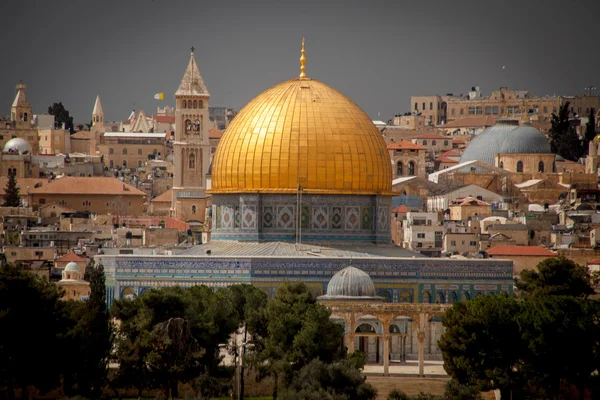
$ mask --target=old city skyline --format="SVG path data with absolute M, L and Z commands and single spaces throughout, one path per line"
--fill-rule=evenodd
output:
M 588 85 L 599 86 L 598 55 L 585 42 L 594 35 L 593 18 L 599 6 L 593 2 L 580 2 L 571 8 L 578 18 L 564 18 L 559 3 L 537 1 L 524 4 L 510 1 L 497 4 L 463 1 L 458 4 L 376 2 L 368 7 L 357 2 L 320 4 L 314 1 L 280 4 L 270 1 L 254 2 L 251 7 L 243 3 L 207 4 L 195 2 L 138 1 L 125 3 L 107 2 L 85 5 L 64 1 L 50 4 L 30 2 L 14 3 L 5 10 L 4 37 L 18 31 L 20 42 L 10 50 L 13 62 L 4 64 L 0 84 L 0 115 L 8 114 L 15 84 L 22 80 L 27 86 L 34 113 L 44 113 L 51 102 L 62 101 L 78 123 L 88 122 L 97 93 L 103 100 L 107 120 L 123 120 L 133 108 L 153 114 L 157 106 L 174 105 L 173 95 L 191 46 L 195 46 L 199 65 L 212 96 L 212 104 L 232 107 L 238 110 L 265 88 L 294 77 L 298 70 L 298 50 L 301 37 L 307 38 L 308 75 L 329 84 L 357 102 L 374 119 L 386 119 L 409 110 L 409 96 L 467 92 L 471 86 L 479 85 L 486 96 L 501 86 L 530 91 L 539 96 L 580 94 Z M 165 92 L 165 101 L 152 100 L 156 92 Z M 559 58 L 556 48 L 573 56 Z M 54 40 L 48 40 L 48 32 L 53 32 Z M 561 29 L 549 29 L 558 23 Z

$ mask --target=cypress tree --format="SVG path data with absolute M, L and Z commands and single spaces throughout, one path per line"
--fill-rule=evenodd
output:
M 16 175 L 14 173 L 10 173 L 3 197 L 3 207 L 19 207 L 20 205 L 19 189 L 17 185 L 16 179 Z

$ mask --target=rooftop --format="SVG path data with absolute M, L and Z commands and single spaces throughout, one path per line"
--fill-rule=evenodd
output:
M 112 137 L 143 138 L 166 138 L 167 133 L 145 133 L 125 132 L 106 132 L 102 135 L 105 137 Z
M 423 258 L 424 256 L 419 253 L 393 245 L 333 245 L 328 247 L 309 244 L 303 244 L 297 245 L 293 243 L 281 242 L 241 242 L 220 240 L 215 240 L 207 243 L 195 246 L 178 254 L 183 256 L 206 255 L 209 249 L 211 256 L 238 256 L 242 257 L 257 256 L 288 257 L 304 257 L 308 256 L 319 257 L 334 257 L 357 258 L 380 257 L 416 257 Z
M 418 135 L 413 138 L 416 139 L 435 139 L 448 140 L 452 140 L 453 138 L 449 136 L 445 136 L 436 134 L 429 133 L 425 133 L 425 134 Z
M 426 150 L 426 148 L 420 145 L 411 142 L 406 140 L 402 140 L 390 144 L 386 147 L 390 150 Z
M 494 125 L 497 117 L 491 116 L 474 116 L 472 117 L 466 117 L 457 119 L 449 122 L 443 125 L 438 126 L 445 129 L 452 128 L 458 128 L 481 127 L 488 127 Z
M 539 256 L 554 257 L 558 254 L 540 246 L 523 246 L 515 245 L 513 246 L 500 246 L 494 247 L 486 251 L 487 255 L 498 256 Z
M 55 260 L 55 262 L 85 262 L 85 259 L 79 256 L 72 252 L 69 253 L 60 257 Z
M 30 187 L 30 192 L 34 194 L 80 194 L 95 195 L 99 194 L 106 195 L 128 195 L 145 196 L 145 193 L 132 186 L 112 177 L 61 177 L 48 182 L 47 180 L 39 180 L 43 183 L 37 187 Z

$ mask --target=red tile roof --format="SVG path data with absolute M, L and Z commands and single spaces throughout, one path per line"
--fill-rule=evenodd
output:
M 112 177 L 62 177 L 51 181 L 43 180 L 41 186 L 35 187 L 30 187 L 31 194 L 86 194 L 93 195 L 97 194 L 112 195 L 138 195 L 145 196 L 145 193 L 132 186 Z
M 216 128 L 210 128 L 208 134 L 209 132 L 209 138 L 212 139 L 220 139 L 224 133 L 225 132 Z
M 540 246 L 523 246 L 516 245 L 512 246 L 500 246 L 494 247 L 486 251 L 488 255 L 499 256 L 540 256 L 553 257 L 558 255 L 556 253 Z
M 415 136 L 414 139 L 437 139 L 448 140 L 452 140 L 453 138 L 449 136 L 446 136 L 434 134 L 420 134 L 422 135 Z
M 151 202 L 171 202 L 172 200 L 172 193 L 173 193 L 172 189 L 169 189 L 151 200 Z
M 461 152 L 459 150 L 453 149 L 454 150 L 449 150 L 443 153 L 442 153 L 441 157 L 459 157 L 461 156 Z
M 392 210 L 393 213 L 405 213 L 411 211 L 404 205 L 400 205 Z
M 600 265 L 600 259 L 591 259 L 586 262 L 587 265 Z
M 469 140 L 466 138 L 454 138 L 453 141 L 453 143 L 458 144 L 466 143 Z
M 426 150 L 426 148 L 420 145 L 405 140 L 401 140 L 390 144 L 386 147 L 390 150 Z
M 72 252 L 69 253 L 56 259 L 55 262 L 85 262 L 85 259 L 79 256 Z
M 445 163 L 457 163 L 460 161 L 447 157 L 443 157 L 443 156 L 435 160 L 436 162 Z

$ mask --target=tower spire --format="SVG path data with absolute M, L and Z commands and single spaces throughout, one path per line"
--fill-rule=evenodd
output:
M 305 48 L 305 40 L 303 37 L 302 42 L 301 55 L 300 60 L 300 64 L 301 64 L 300 68 L 301 74 L 300 72 L 299 78 L 305 78 L 307 77 L 305 72 L 306 70 L 305 63 L 306 65 Z

